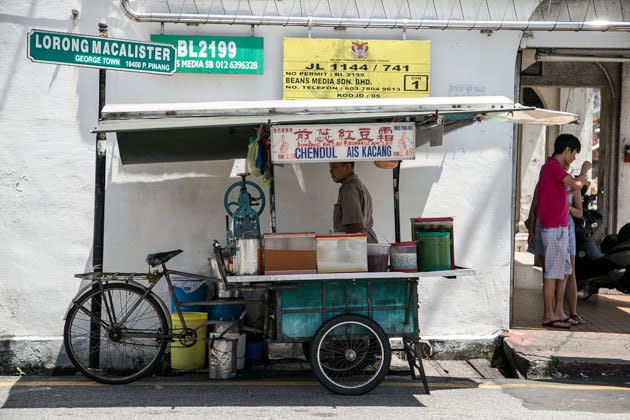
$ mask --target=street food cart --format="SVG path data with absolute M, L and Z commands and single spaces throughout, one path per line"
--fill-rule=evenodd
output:
M 151 289 L 164 277 L 173 295 L 170 276 L 176 274 L 214 283 L 218 289 L 217 298 L 189 304 L 221 305 L 247 302 L 238 292 L 259 291 L 264 309 L 264 324 L 258 332 L 268 341 L 303 343 L 315 375 L 326 388 L 339 394 L 362 394 L 378 386 L 389 370 L 391 354 L 390 339 L 399 339 L 413 377 L 419 376 L 428 394 L 429 390 L 423 368 L 418 319 L 418 280 L 424 277 L 453 277 L 470 274 L 472 270 L 459 268 L 430 272 L 331 272 L 236 275 L 226 270 L 226 256 L 234 255 L 234 244 L 214 243 L 213 275 L 207 276 L 169 270 L 165 264 L 181 250 L 152 254 L 146 258 L 151 268 L 148 273 L 85 273 L 76 276 L 92 282 L 74 298 L 67 316 L 64 339 L 69 356 L 80 371 L 99 382 L 126 383 L 145 375 L 158 366 L 169 343 L 187 346 L 206 337 L 196 336 L 202 325 L 186 326 L 176 333 L 165 315 L 165 306 Z M 367 153 L 369 160 L 395 162 L 392 169 L 394 212 L 393 219 L 396 241 L 400 242 L 400 224 L 398 188 L 401 160 L 414 158 L 417 137 L 434 144 L 441 144 L 443 133 L 471 123 L 488 119 L 546 124 L 568 123 L 575 119 L 575 115 L 523 107 L 503 97 L 466 97 L 377 100 L 329 100 L 238 102 L 144 105 L 105 105 L 96 132 L 116 132 L 122 162 L 126 164 L 245 157 L 249 138 L 258 130 L 277 131 L 271 142 L 272 165 L 283 162 L 353 160 Z M 387 139 L 400 145 L 382 149 L 370 149 L 370 138 L 352 139 L 358 145 L 368 147 L 367 152 L 349 147 L 340 135 L 335 138 L 326 135 L 302 150 L 286 143 L 283 134 L 298 126 L 346 124 L 370 125 L 375 123 L 389 128 L 381 132 L 386 136 L 398 129 L 398 134 Z M 226 211 L 235 219 L 229 240 L 245 238 L 258 227 L 255 218 L 262 209 L 251 214 L 250 204 L 261 199 L 262 190 L 251 191 L 252 183 L 243 177 L 238 201 L 225 200 Z M 275 186 L 272 175 L 268 191 L 272 232 L 277 232 Z M 153 315 L 156 323 L 144 326 L 132 312 L 140 306 Z M 248 216 L 234 215 L 244 207 Z M 178 317 L 183 320 L 177 303 Z M 82 337 L 80 331 L 91 331 Z M 322 141 L 332 147 L 322 147 Z

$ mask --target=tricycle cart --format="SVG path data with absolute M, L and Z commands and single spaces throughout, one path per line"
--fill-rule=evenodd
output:
M 328 389 L 339 394 L 362 394 L 376 387 L 388 373 L 391 355 L 390 339 L 398 338 L 406 355 L 412 377 L 421 379 L 427 394 L 429 389 L 422 363 L 417 315 L 418 311 L 417 280 L 427 276 L 453 276 L 470 272 L 466 269 L 427 273 L 351 273 L 233 276 L 226 276 L 224 267 L 220 263 L 221 279 L 167 269 L 166 263 L 181 250 L 147 255 L 147 262 L 159 270 L 146 273 L 85 273 L 76 276 L 91 281 L 75 298 L 69 309 L 64 330 L 65 347 L 70 359 L 83 374 L 99 382 L 111 384 L 128 383 L 148 374 L 160 365 L 168 345 L 188 347 L 205 338 L 197 336 L 197 331 L 215 320 L 188 326 L 180 311 L 181 304 L 173 294 L 172 275 L 213 282 L 224 292 L 264 291 L 262 300 L 222 299 L 185 303 L 189 305 L 218 305 L 263 302 L 265 310 L 264 325 L 261 332 L 267 341 L 302 343 L 317 379 Z M 163 277 L 175 301 L 182 328 L 175 331 L 170 324 L 165 303 L 152 290 Z M 219 257 L 222 249 L 216 243 L 215 252 Z
M 219 299 L 185 304 L 204 306 L 247 303 L 247 299 L 235 298 L 239 292 L 257 291 L 264 308 L 264 326 L 256 331 L 268 341 L 303 343 L 317 379 L 328 389 L 339 394 L 363 394 L 377 386 L 389 370 L 391 354 L 390 339 L 399 339 L 413 377 L 421 379 L 427 394 L 429 390 L 422 363 L 418 317 L 418 280 L 423 277 L 451 277 L 471 272 L 462 269 L 423 273 L 394 272 L 228 276 L 223 262 L 224 252 L 216 241 L 213 247 L 216 264 L 215 276 L 207 276 L 168 269 L 165 264 L 182 250 L 147 255 L 148 273 L 106 273 L 98 271 L 76 275 L 91 282 L 73 300 L 66 317 L 64 340 L 66 351 L 77 368 L 88 377 L 103 383 L 127 383 L 146 375 L 160 365 L 168 345 L 187 347 L 207 338 L 198 336 L 198 331 L 214 320 L 187 326 L 173 289 L 171 274 L 216 283 Z M 105 132 L 116 132 L 123 163 L 140 163 L 231 158 L 243 155 L 250 137 L 262 123 L 268 129 L 282 125 L 345 122 L 391 122 L 378 135 L 387 143 L 380 147 L 369 147 L 368 135 L 355 139 L 348 129 L 339 138 L 357 140 L 356 147 L 347 148 L 348 158 L 362 150 L 376 160 L 399 161 L 406 158 L 413 159 L 415 144 L 408 145 L 409 136 L 418 131 L 434 144 L 440 144 L 443 132 L 488 118 L 543 123 L 573 122 L 575 115 L 525 108 L 503 97 L 469 97 L 465 98 L 427 98 L 396 100 L 338 100 L 282 101 L 144 105 L 105 105 L 96 131 L 103 141 Z M 336 142 L 322 129 L 313 150 L 298 146 L 291 158 L 308 160 L 317 155 L 319 163 L 338 157 L 329 145 Z M 166 305 L 152 290 L 162 278 L 166 279 L 182 328 L 173 329 Z M 393 165 L 394 219 L 396 241 L 400 242 L 400 219 L 398 203 L 398 186 L 400 163 Z M 276 232 L 275 189 L 272 181 L 269 191 L 272 232 Z M 402 130 L 396 141 L 401 144 L 398 155 L 391 155 L 393 139 L 391 130 Z M 258 225 L 244 223 L 242 233 L 256 231 Z M 289 151 L 282 143 L 276 151 L 280 157 Z M 251 221 L 252 213 L 247 212 L 238 217 Z M 217 143 L 207 142 L 207 138 L 217 138 Z M 241 203 L 251 205 L 250 196 Z M 234 203 L 226 199 L 226 209 Z M 95 248 L 102 249 L 102 243 L 95 243 Z

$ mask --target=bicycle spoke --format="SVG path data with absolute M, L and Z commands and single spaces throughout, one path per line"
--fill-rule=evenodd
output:
M 90 319 L 101 325 L 101 327 L 105 328 L 109 328 L 109 324 L 108 324 L 103 320 L 95 316 L 91 311 L 80 305 L 77 305 L 78 310 L 79 310 L 89 316 Z
M 168 343 L 168 324 L 159 304 L 139 287 L 119 284 L 109 284 L 98 290 L 90 292 L 77 300 L 76 308 L 69 313 L 64 334 L 67 351 L 75 365 L 89 377 L 105 383 L 125 383 L 139 377 L 155 365 L 161 358 Z M 104 308 L 100 319 L 88 310 L 93 299 L 100 299 Z M 97 368 L 87 367 L 91 355 L 98 355 L 98 364 Z M 90 325 L 95 320 L 99 327 L 97 331 L 91 331 Z M 108 324 L 106 318 L 117 321 Z
M 385 346 L 386 336 L 374 322 L 367 318 L 356 315 L 344 315 L 330 321 L 330 328 L 323 327 L 316 337 L 317 352 L 313 358 L 315 371 L 321 383 L 334 392 L 357 394 L 367 392 L 380 382 L 388 369 L 389 348 Z M 377 334 L 376 330 L 380 330 L 381 335 Z

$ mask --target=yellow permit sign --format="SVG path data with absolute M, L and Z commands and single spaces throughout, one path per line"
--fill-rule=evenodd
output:
M 285 38 L 283 56 L 283 99 L 313 99 L 418 97 L 429 96 L 430 50 L 430 41 L 408 40 L 325 39 L 297 38 Z

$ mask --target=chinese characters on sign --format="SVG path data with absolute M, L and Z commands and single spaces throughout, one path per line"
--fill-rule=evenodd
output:
M 418 97 L 429 96 L 430 50 L 430 41 L 412 40 L 362 40 L 340 39 L 285 38 L 283 56 L 283 99 L 379 98 L 402 97 Z
M 403 122 L 399 123 L 375 124 L 342 124 L 291 126 L 275 126 L 271 128 L 271 156 L 274 163 L 290 162 L 294 163 L 324 161 L 399 160 L 414 159 L 415 153 L 415 126 L 413 122 Z

